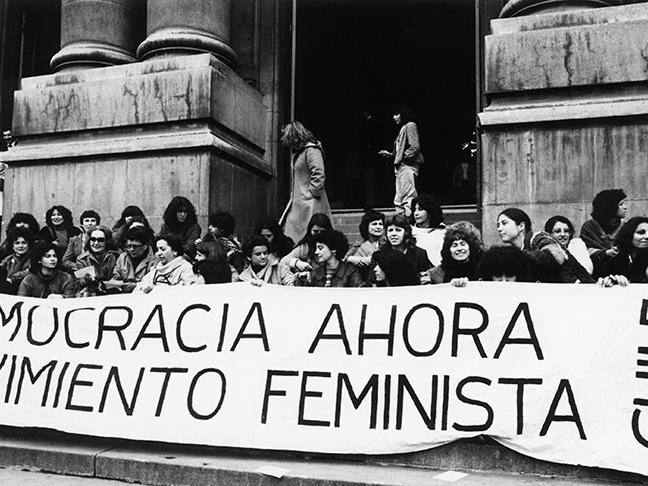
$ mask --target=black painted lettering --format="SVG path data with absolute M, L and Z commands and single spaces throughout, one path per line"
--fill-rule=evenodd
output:
M 17 357 L 14 355 L 12 355 L 11 366 L 7 382 L 7 386 L 4 399 L 4 403 L 9 403 L 10 396 L 12 388 L 16 370 L 16 361 Z
M 634 437 L 636 441 L 644 447 L 648 448 L 648 438 L 644 435 L 642 433 L 640 429 L 640 418 L 642 410 L 638 408 L 636 408 L 633 413 L 632 418 L 632 422 L 631 424 Z M 648 403 L 645 404 L 648 405 Z
M 443 315 L 439 308 L 431 304 L 418 304 L 409 311 L 404 320 L 402 334 L 403 332 L 403 340 L 406 348 L 411 355 L 419 357 L 424 357 L 433 355 L 437 351 L 441 344 L 444 331 L 444 320 Z M 437 330 L 435 342 L 428 351 L 421 351 L 415 350 L 411 344 L 409 334 L 410 321 L 414 314 L 421 309 L 429 309 L 434 310 L 435 318 L 429 320 L 431 322 L 435 321 L 435 325 Z
M 341 417 L 341 412 L 342 392 L 344 387 L 351 401 L 351 403 L 356 410 L 359 408 L 363 400 L 371 393 L 371 409 L 369 425 L 369 429 L 375 429 L 377 422 L 378 403 L 379 391 L 379 378 L 377 374 L 372 375 L 359 395 L 355 394 L 349 378 L 346 373 L 338 373 L 335 412 L 335 418 L 334 427 L 340 427 Z
M 165 352 L 169 352 L 169 348 L 166 334 L 162 304 L 156 304 L 143 325 L 131 349 L 131 350 L 135 350 L 142 339 L 146 338 L 149 339 L 156 339 L 161 341 L 162 348 Z M 149 327 L 154 320 L 158 324 L 159 332 L 147 332 Z
M 69 362 L 65 362 L 62 368 L 57 382 L 57 386 L 54 398 L 53 408 L 57 408 L 59 404 L 59 401 L 62 389 L 65 376 L 70 364 Z
M 79 380 L 78 377 L 82 370 L 102 370 L 104 366 L 91 364 L 78 364 L 73 373 L 69 387 L 66 406 L 66 410 L 71 410 L 89 412 L 93 412 L 93 407 L 88 405 L 78 405 L 72 403 L 74 395 L 75 389 L 77 386 L 82 387 L 92 387 L 94 383 L 91 381 Z
M 562 379 L 559 384 L 558 388 L 552 402 L 548 413 L 540 432 L 540 436 L 543 436 L 547 434 L 549 427 L 553 422 L 573 422 L 576 426 L 579 432 L 579 436 L 582 440 L 586 440 L 586 436 L 569 380 L 565 379 Z M 566 393 L 571 413 L 567 415 L 557 415 L 556 411 L 562 397 L 563 393 Z
M 517 413 L 517 435 L 522 435 L 523 431 L 524 415 L 523 416 L 524 404 L 524 389 L 525 385 L 541 385 L 544 381 L 539 378 L 499 378 L 498 383 L 501 384 L 516 385 L 517 387 L 516 395 Z
M 114 382 L 120 399 L 125 412 L 127 416 L 132 416 L 134 411 L 145 369 L 142 367 L 139 372 L 134 389 L 129 402 L 127 400 L 119 373 L 119 368 L 113 365 L 110 369 L 104 386 L 98 411 L 100 414 L 104 412 L 106 402 L 111 383 Z
M 180 349 L 185 352 L 199 352 L 207 348 L 206 344 L 198 346 L 188 346 L 182 337 L 182 324 L 186 315 L 191 311 L 197 309 L 202 310 L 208 312 L 211 310 L 209 306 L 202 304 L 194 304 L 184 309 L 178 318 L 176 326 L 176 338 Z M 224 324 L 222 329 L 226 328 Z
M 73 341 L 71 337 L 70 326 L 70 319 L 73 314 L 77 312 L 84 311 L 93 311 L 96 309 L 91 307 L 84 308 L 80 308 L 72 309 L 66 313 L 64 320 L 64 328 L 66 344 L 72 348 L 84 348 L 89 346 L 89 342 L 80 343 Z
M 475 303 L 461 302 L 457 302 L 454 309 L 453 322 L 452 344 L 451 357 L 458 357 L 458 340 L 460 335 L 464 335 L 471 336 L 479 353 L 482 358 L 488 357 L 478 335 L 485 330 L 489 323 L 489 317 L 484 307 Z M 478 327 L 466 328 L 460 328 L 462 309 L 469 309 L 478 311 L 481 317 L 481 322 Z
M 327 372 L 309 371 L 304 371 L 302 374 L 298 418 L 298 425 L 317 426 L 322 426 L 327 427 L 331 425 L 329 421 L 309 419 L 304 418 L 305 416 L 305 410 L 306 398 L 312 397 L 313 398 L 322 398 L 323 392 L 308 390 L 307 385 L 308 379 L 312 377 L 327 378 L 331 378 L 331 373 Z
M 438 394 L 438 375 L 432 375 L 429 415 L 426 411 L 422 403 L 405 374 L 398 374 L 396 413 L 396 430 L 402 430 L 405 396 L 405 390 L 429 430 L 435 430 L 436 424 L 437 392 Z
M 347 356 L 352 354 L 345 327 L 342 312 L 339 304 L 332 304 L 317 334 L 308 351 L 309 354 L 313 354 L 320 340 L 339 340 L 343 343 Z M 339 333 L 325 334 L 324 333 L 334 313 L 335 313 L 338 325 Z
M 223 311 L 218 345 L 217 347 L 217 351 L 220 352 L 222 351 L 225 338 L 226 334 L 227 323 L 229 304 L 225 303 L 223 307 Z
M 457 386 L 456 393 L 458 400 L 464 403 L 477 406 L 485 410 L 487 417 L 483 424 L 467 425 L 463 425 L 456 422 L 452 426 L 455 430 L 469 432 L 483 432 L 489 429 L 493 423 L 494 415 L 492 407 L 486 402 L 468 397 L 464 393 L 463 388 L 469 384 L 474 383 L 480 383 L 489 386 L 491 385 L 491 380 L 483 377 L 475 376 L 470 376 L 461 380 Z
M 163 373 L 164 377 L 160 392 L 156 409 L 155 416 L 158 417 L 161 415 L 163 407 L 170 378 L 173 373 L 188 373 L 188 368 L 170 368 L 156 367 L 149 370 L 153 373 Z
M 270 351 L 262 308 L 260 303 L 255 302 L 250 309 L 238 334 L 230 350 L 234 352 L 241 339 L 261 339 L 264 347 L 264 351 L 268 352 Z M 254 314 L 256 314 L 260 333 L 244 333 Z
M 366 333 L 365 330 L 366 322 L 367 304 L 363 304 L 362 306 L 360 327 L 359 331 L 358 348 L 358 355 L 364 355 L 364 346 L 365 340 L 387 340 L 387 356 L 393 356 L 394 340 L 395 326 L 397 310 L 397 305 L 392 305 L 389 330 L 387 333 Z
M 54 339 L 59 327 L 59 323 L 58 308 L 54 307 L 44 307 L 42 308 L 52 312 L 52 331 L 48 338 L 44 341 L 37 341 L 33 335 L 34 321 L 33 316 L 34 312 L 42 306 L 34 306 L 29 311 L 27 317 L 27 328 L 26 335 L 29 343 L 35 346 L 42 346 L 48 344 Z M 39 322 L 44 322 L 44 320 L 39 320 Z
M 640 325 L 648 325 L 648 299 L 642 299 L 642 304 L 639 321 Z M 3 322 L 4 324 L 4 320 L 3 318 Z
M 543 360 L 543 354 L 534 327 L 530 312 L 528 303 L 523 302 L 518 305 L 507 327 L 494 355 L 494 359 L 498 359 L 500 356 L 505 345 L 515 344 L 532 345 L 535 351 L 538 360 Z M 510 337 L 521 315 L 523 315 L 529 337 L 525 338 L 514 338 Z
M 262 408 L 261 423 L 266 425 L 268 413 L 269 398 L 272 396 L 286 396 L 286 390 L 276 390 L 272 388 L 272 379 L 276 376 L 298 376 L 300 372 L 289 370 L 267 370 L 266 384 L 265 388 Z
M 18 405 L 19 403 L 24 381 L 25 375 L 27 375 L 32 385 L 35 385 L 38 380 L 47 369 L 46 379 L 43 391 L 41 403 L 41 407 L 45 407 L 48 396 L 53 372 L 57 364 L 56 360 L 51 361 L 45 365 L 34 375 L 29 358 L 25 356 L 22 360 L 20 368 L 20 371 L 14 404 Z
M 200 371 L 193 378 L 190 385 L 187 400 L 187 407 L 192 417 L 199 420 L 208 420 L 214 417 L 219 411 L 224 401 L 226 390 L 226 377 L 220 370 L 213 368 L 208 368 Z M 220 386 L 220 395 L 219 400 L 214 410 L 206 414 L 202 414 L 196 411 L 194 404 L 194 395 L 196 387 L 200 378 L 208 373 L 214 373 L 219 376 Z M 203 396 L 211 396 L 214 394 L 203 392 Z
M 103 339 L 103 334 L 108 331 L 115 332 L 119 341 L 121 350 L 126 350 L 125 342 L 122 333 L 132 322 L 133 312 L 129 307 L 121 306 L 106 306 L 100 313 L 98 321 L 98 332 L 95 349 L 99 349 Z M 108 324 L 106 321 L 106 315 L 112 311 L 121 311 L 121 313 L 125 312 L 126 318 L 122 318 L 120 324 Z
M 9 341 L 13 341 L 17 334 L 20 329 L 22 322 L 22 312 L 21 312 L 24 302 L 20 301 L 15 303 L 7 315 L 2 305 L 0 303 L 0 316 L 2 323 L 2 327 L 4 327 L 10 323 L 15 317 L 16 320 L 16 324 L 13 332 L 9 340 Z

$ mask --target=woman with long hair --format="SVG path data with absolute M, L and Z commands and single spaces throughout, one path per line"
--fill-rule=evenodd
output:
M 441 262 L 441 250 L 443 243 L 446 230 L 441 205 L 435 197 L 427 194 L 423 194 L 411 200 L 412 219 L 415 221 L 412 227 L 412 233 L 416 240 L 416 245 L 426 251 L 430 261 L 434 266 L 438 266 Z
M 141 218 L 150 229 L 150 226 L 142 210 L 137 205 L 129 205 L 122 210 L 120 217 L 116 223 L 113 226 L 112 230 L 114 241 L 121 245 L 123 243 L 122 238 L 127 229 L 127 225 L 137 217 Z
M 330 218 L 326 214 L 316 213 L 310 219 L 308 223 L 305 236 L 299 241 L 293 250 L 281 259 L 281 262 L 285 263 L 290 269 L 294 273 L 301 277 L 305 277 L 305 272 L 310 272 L 317 264 L 315 260 L 315 237 L 320 233 L 324 231 L 333 229 Z
M 420 285 L 420 281 L 419 276 L 413 263 L 406 258 L 405 254 L 386 246 L 372 254 L 373 270 L 374 276 L 372 280 L 373 286 L 380 287 L 392 287 L 401 286 Z
M 294 247 L 294 241 L 284 234 L 277 220 L 271 217 L 266 217 L 257 222 L 253 232 L 253 236 L 264 236 L 270 246 L 270 253 L 275 256 L 275 258 L 280 259 L 289 253 Z
M 441 251 L 441 264 L 430 271 L 431 283 L 450 283 L 455 286 L 462 287 L 469 281 L 478 280 L 478 269 L 483 251 L 483 247 L 479 230 L 471 223 L 463 221 L 448 226 Z
M 602 268 L 606 265 L 608 260 L 618 255 L 619 250 L 614 244 L 615 238 L 628 211 L 627 196 L 622 189 L 609 189 L 598 192 L 593 201 L 593 210 L 591 214 L 592 218 L 584 223 L 581 228 L 580 235 L 588 250 L 596 271 L 596 267 Z
M 56 205 L 48 209 L 45 216 L 46 221 L 46 225 L 42 227 L 39 233 L 39 238 L 41 241 L 50 242 L 56 246 L 59 259 L 62 258 L 70 239 L 74 236 L 81 234 L 82 230 L 74 225 L 72 215 L 69 209 L 61 205 Z
M 300 241 L 306 234 L 305 224 L 314 214 L 321 213 L 330 217 L 331 213 L 328 199 L 325 189 L 325 176 L 324 153 L 321 143 L 314 136 L 304 125 L 297 121 L 292 121 L 283 127 L 281 133 L 281 143 L 290 150 L 292 165 L 292 184 L 291 197 L 280 220 L 285 234 L 294 241 Z
M 393 163 L 395 175 L 395 191 L 394 204 L 397 212 L 409 217 L 411 213 L 411 202 L 417 195 L 415 183 L 418 175 L 420 166 L 425 162 L 420 147 L 418 129 L 416 123 L 416 116 L 413 110 L 407 105 L 397 105 L 393 111 L 393 121 L 399 129 L 392 151 L 380 150 L 379 155 L 389 158 L 393 158 Z
M 521 250 L 528 249 L 532 232 L 532 227 L 530 218 L 524 211 L 518 208 L 507 208 L 498 215 L 497 222 L 497 229 L 500 239 L 503 244 L 513 246 Z
M 411 228 L 405 216 L 401 214 L 396 214 L 386 219 L 386 244 L 385 246 L 405 254 L 406 258 L 415 268 L 420 280 L 421 285 L 430 283 L 430 279 L 428 271 L 433 267 L 424 250 L 416 246 L 416 241 L 412 234 Z
M 195 207 L 187 198 L 180 196 L 175 196 L 170 202 L 164 212 L 163 219 L 164 221 L 161 227 L 160 234 L 170 235 L 174 235 L 178 237 L 182 243 L 184 253 L 192 253 L 195 245 L 195 241 L 200 238 L 201 233 L 201 229 L 197 221 L 197 216 Z
M 19 296 L 46 298 L 75 297 L 76 289 L 74 278 L 67 273 L 60 270 L 59 259 L 56 245 L 52 242 L 37 242 L 31 252 L 30 272 L 21 282 L 18 292 Z
M 618 281 L 620 276 L 633 283 L 648 283 L 648 217 L 641 216 L 631 218 L 619 228 L 613 243 L 618 250 L 616 255 L 604 261 L 603 265 L 595 267 L 595 276 L 605 278 L 611 276 Z

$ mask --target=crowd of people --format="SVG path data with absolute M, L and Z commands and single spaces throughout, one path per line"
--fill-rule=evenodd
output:
M 41 228 L 33 214 L 15 213 L 7 225 L 6 237 L 0 246 L 0 292 L 33 297 L 82 297 L 116 293 L 149 292 L 157 286 L 206 284 L 242 281 L 257 286 L 269 284 L 323 287 L 368 287 L 418 285 L 447 283 L 461 287 L 474 280 L 560 283 L 598 283 L 603 286 L 648 282 L 648 217 L 636 216 L 625 221 L 627 212 L 626 195 L 621 189 L 609 189 L 598 193 L 593 202 L 592 218 L 584 223 L 578 238 L 572 221 L 560 215 L 549 217 L 542 231 L 534 233 L 530 217 L 519 208 L 507 208 L 499 214 L 496 226 L 501 243 L 486 249 L 479 230 L 467 221 L 446 226 L 440 204 L 430 195 L 420 195 L 411 201 L 411 217 L 398 213 L 389 216 L 374 210 L 366 210 L 359 225 L 360 239 L 351 245 L 344 234 L 334 229 L 330 217 L 322 213 L 312 214 L 301 238 L 296 242 L 287 236 L 277 220 L 264 217 L 242 243 L 235 234 L 236 221 L 230 213 L 220 211 L 210 215 L 206 232 L 199 226 L 194 205 L 183 196 L 174 197 L 164 212 L 162 226 L 156 234 L 138 206 L 127 206 L 112 229 L 101 225 L 101 216 L 94 210 L 83 210 L 76 227 L 70 210 L 57 204 L 45 213 L 45 224 Z

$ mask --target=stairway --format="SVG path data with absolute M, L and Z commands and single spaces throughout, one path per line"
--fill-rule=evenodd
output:
M 355 241 L 360 238 L 358 226 L 364 211 L 355 209 L 337 209 L 332 211 L 333 216 L 332 221 L 335 229 L 343 232 L 347 237 L 351 244 Z M 481 214 L 476 205 L 456 205 L 452 206 L 442 206 L 445 223 L 448 225 L 460 221 L 469 221 L 479 228 L 481 228 Z M 377 210 L 387 215 L 394 214 L 394 208 L 379 208 Z

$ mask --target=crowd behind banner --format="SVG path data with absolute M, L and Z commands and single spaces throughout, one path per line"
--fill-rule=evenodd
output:
M 597 283 L 604 286 L 648 281 L 648 217 L 636 216 L 626 221 L 626 194 L 618 188 L 598 193 L 593 202 L 592 218 L 582 225 L 579 238 L 571 221 L 560 215 L 548 218 L 543 231 L 534 233 L 532 223 L 525 211 L 509 207 L 498 216 L 497 227 L 501 244 L 486 249 L 478 229 L 467 221 L 445 226 L 441 207 L 434 197 L 422 194 L 411 201 L 411 215 L 397 214 L 388 216 L 373 210 L 366 210 L 359 227 L 361 238 L 350 246 L 344 234 L 334 229 L 329 217 L 321 212 L 312 215 L 299 242 L 287 237 L 276 219 L 269 217 L 258 222 L 252 234 L 240 240 L 235 234 L 236 222 L 231 214 L 220 211 L 210 215 L 206 233 L 198 224 L 194 205 L 186 197 L 175 196 L 164 211 L 162 226 L 156 233 L 138 206 L 127 206 L 112 229 L 101 225 L 101 215 L 90 209 L 81 212 L 76 227 L 70 210 L 57 204 L 45 213 L 45 225 L 40 227 L 35 217 L 27 213 L 15 213 L 8 223 L 6 237 L 0 246 L 0 292 L 35 297 L 69 297 L 150 291 L 160 285 L 187 285 L 244 281 L 258 286 L 263 284 L 327 287 L 376 287 L 448 283 L 462 287 L 474 280 L 561 283 Z

